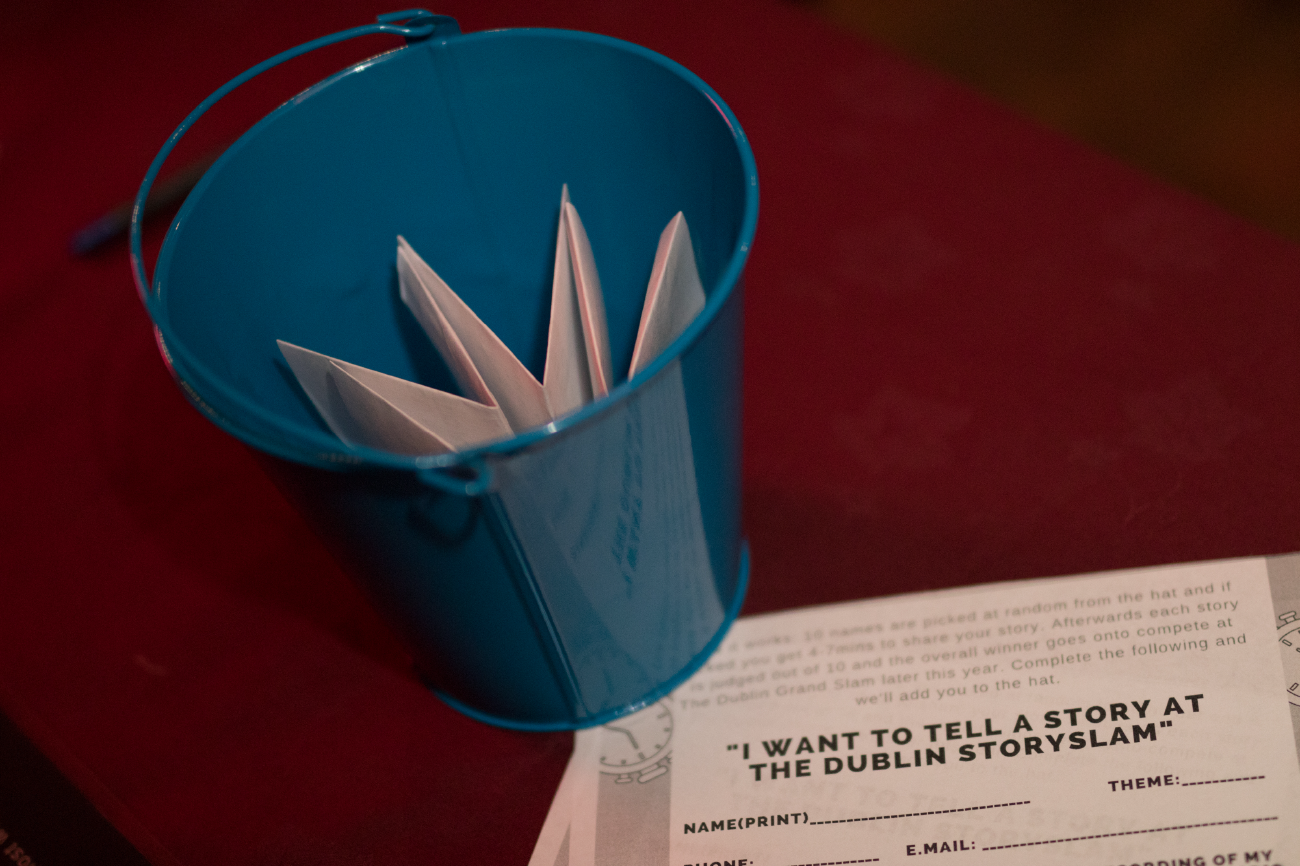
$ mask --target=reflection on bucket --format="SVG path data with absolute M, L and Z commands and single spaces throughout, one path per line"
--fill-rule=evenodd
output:
M 679 673 L 683 659 L 695 655 L 723 625 L 725 610 L 711 567 L 701 512 L 680 365 L 674 362 L 620 406 L 621 423 L 601 423 L 596 436 L 567 439 L 550 448 L 522 454 L 500 466 L 501 501 L 524 554 L 536 573 L 539 589 L 555 623 L 578 702 L 587 715 L 601 715 L 626 703 L 630 695 L 647 695 Z

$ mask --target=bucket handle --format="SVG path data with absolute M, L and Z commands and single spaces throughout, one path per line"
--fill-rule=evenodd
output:
M 226 95 L 247 81 L 284 62 L 325 46 L 363 36 L 378 34 L 391 34 L 403 36 L 408 44 L 436 36 L 449 37 L 461 33 L 457 20 L 449 16 L 433 14 L 421 8 L 377 15 L 377 23 L 355 27 L 313 40 L 278 54 L 256 65 L 228 82 L 205 99 L 176 128 L 150 164 L 133 204 L 130 225 L 130 257 L 134 281 L 142 301 L 148 302 L 151 286 L 142 253 L 141 228 L 146 200 L 159 170 L 178 141 L 203 114 Z

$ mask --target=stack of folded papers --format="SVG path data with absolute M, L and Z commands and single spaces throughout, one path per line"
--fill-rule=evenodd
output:
M 431 455 L 468 449 L 547 424 L 607 395 L 614 384 L 603 296 L 591 245 L 565 185 L 561 198 L 544 375 L 541 383 L 400 235 L 397 239 L 397 266 L 401 297 L 451 370 L 462 395 L 452 394 L 337 359 L 282 341 L 277 342 L 295 377 L 330 429 L 344 442 L 407 455 Z M 627 377 L 632 378 L 675 340 L 704 308 L 705 298 L 684 216 L 679 212 L 661 233 Z

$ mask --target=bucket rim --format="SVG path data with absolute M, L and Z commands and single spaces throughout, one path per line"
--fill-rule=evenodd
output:
M 331 433 L 290 420 L 255 403 L 196 359 L 170 327 L 164 287 L 176 245 L 176 234 L 221 169 L 265 125 L 319 91 L 409 50 L 424 48 L 427 42 L 417 42 L 365 58 L 311 85 L 258 120 L 238 137 L 202 176 L 172 221 L 156 261 L 149 291 L 142 293 L 165 364 L 187 397 L 216 425 L 246 444 L 291 462 L 335 470 L 379 468 L 417 472 L 480 465 L 486 456 L 502 457 L 530 448 L 546 438 L 583 425 L 610 410 L 679 359 L 709 329 L 740 284 L 757 225 L 759 198 L 757 168 L 751 145 L 734 113 L 717 92 L 687 67 L 643 45 L 601 34 L 557 28 L 520 27 L 482 30 L 428 40 L 438 45 L 500 38 L 543 37 L 588 42 L 636 55 L 667 70 L 689 84 L 713 105 L 728 128 L 740 160 L 745 189 L 742 222 L 730 255 L 702 311 L 662 353 L 634 376 L 619 383 L 608 394 L 563 417 L 515 435 L 466 450 L 435 455 L 407 456 L 344 442 Z M 230 419 L 203 399 L 207 391 L 216 391 L 221 404 L 234 406 L 268 430 L 275 431 L 275 437 Z

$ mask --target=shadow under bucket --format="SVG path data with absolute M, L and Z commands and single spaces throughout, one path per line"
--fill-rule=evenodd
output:
M 477 719 L 537 731 L 598 724 L 658 699 L 703 665 L 740 609 L 749 570 L 740 524 L 742 270 L 757 219 L 757 181 L 752 153 L 732 113 L 711 89 L 686 69 L 642 47 L 602 36 L 566 31 L 518 29 L 461 35 L 453 20 L 416 10 L 310 43 L 268 60 L 214 93 L 179 128 L 145 176 L 132 229 L 133 267 L 165 360 L 187 397 L 214 422 L 246 444 L 405 638 L 420 671 L 441 697 Z M 451 392 L 454 380 L 398 297 L 394 239 L 401 233 L 535 374 L 543 363 L 559 193 L 566 182 L 580 210 L 601 272 L 614 368 L 627 370 L 659 231 L 679 209 L 689 222 L 708 304 L 694 323 L 645 371 L 570 417 L 471 452 L 416 458 L 345 445 L 328 431 L 279 355 L 277 339 Z M 409 45 L 357 64 L 290 100 L 250 129 L 217 161 L 190 195 L 168 232 L 151 287 L 140 257 L 139 206 L 172 145 L 204 110 L 249 77 L 318 46 L 378 31 L 405 35 Z

